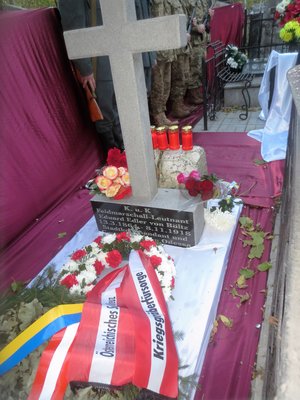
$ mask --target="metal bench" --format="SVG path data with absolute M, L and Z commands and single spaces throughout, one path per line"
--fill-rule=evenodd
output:
M 251 105 L 251 101 L 248 89 L 251 85 L 254 76 L 252 73 L 234 72 L 227 66 L 225 56 L 226 47 L 220 40 L 212 43 L 207 46 L 207 56 L 202 65 L 203 75 L 203 89 L 204 104 L 203 108 L 204 114 L 204 130 L 207 130 L 207 119 L 214 120 L 216 119 L 216 112 L 220 109 L 223 104 L 224 96 L 224 88 L 227 83 L 236 83 L 240 82 L 243 84 L 242 91 L 242 95 L 245 103 L 242 106 L 242 111 L 239 116 L 240 119 L 245 120 L 248 116 L 248 111 Z

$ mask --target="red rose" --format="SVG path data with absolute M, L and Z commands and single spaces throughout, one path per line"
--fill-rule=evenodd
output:
M 60 284 L 65 286 L 69 289 L 73 286 L 77 284 L 78 284 L 78 282 L 76 276 L 72 274 L 70 274 L 65 277 L 65 278 L 60 281 Z
M 140 242 L 140 246 L 144 248 L 145 250 L 149 251 L 152 246 L 156 246 L 156 242 L 154 241 L 148 240 L 144 240 Z
M 201 192 L 209 192 L 213 190 L 214 185 L 212 181 L 207 179 L 208 180 L 205 180 L 201 181 Z
M 202 181 L 198 180 L 200 181 L 196 181 L 194 186 L 194 190 L 196 190 L 199 194 L 201 191 L 202 185 Z
M 101 261 L 97 260 L 96 260 L 94 264 L 94 267 L 97 275 L 100 275 L 103 270 L 104 270 L 104 266 Z
M 113 268 L 115 268 L 119 266 L 123 259 L 121 253 L 117 250 L 113 250 L 109 252 L 108 251 L 106 258 L 106 260 L 109 266 L 110 266 Z
M 124 241 L 130 241 L 130 237 L 128 233 L 129 232 L 120 232 L 122 233 L 118 233 L 116 236 L 117 241 L 119 241 L 119 242 L 123 240 Z
M 162 258 L 155 255 L 154 255 L 150 257 L 150 261 L 152 265 L 154 268 L 158 267 L 161 263 L 162 262 Z
M 76 251 L 72 254 L 71 258 L 73 261 L 77 261 L 82 259 L 83 257 L 87 255 L 87 254 L 86 250 L 81 249 Z
M 112 165 L 118 168 L 118 167 L 122 167 L 127 168 L 127 163 L 125 151 L 124 151 L 121 153 L 120 149 L 116 148 L 113 148 L 108 151 L 107 162 L 105 162 L 109 165 Z
M 194 197 L 198 195 L 200 193 L 195 189 L 189 189 L 188 192 L 190 196 Z
M 213 196 L 213 191 L 209 191 L 207 192 L 208 191 L 201 193 L 201 197 L 203 201 L 205 201 L 211 199 Z
M 95 239 L 94 238 L 94 242 L 98 244 L 98 245 L 102 244 L 102 238 L 103 237 L 99 236 Z
M 186 181 L 185 186 L 187 190 L 194 190 L 195 188 L 196 181 L 194 179 L 188 178 Z

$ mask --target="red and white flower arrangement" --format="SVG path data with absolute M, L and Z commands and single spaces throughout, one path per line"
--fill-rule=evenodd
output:
M 127 196 L 131 195 L 132 192 L 130 182 L 129 172 L 128 172 L 126 156 L 125 151 L 121 152 L 118 148 L 114 148 L 109 150 L 107 160 L 107 165 L 100 170 L 97 171 L 97 175 L 89 186 L 92 194 L 96 194 L 99 193 L 103 194 L 107 197 L 119 200 Z
M 294 20 L 298 21 L 300 24 L 300 0 L 282 0 L 281 2 L 277 4 L 276 9 L 274 16 L 275 20 L 277 20 L 279 24 L 279 26 L 283 26 L 288 22 Z
M 177 180 L 188 192 L 190 196 L 196 196 L 200 195 L 202 201 L 206 201 L 212 199 L 204 210 L 204 218 L 206 223 L 218 230 L 225 231 L 232 227 L 235 222 L 235 217 L 232 213 L 235 204 L 241 204 L 240 200 L 235 198 L 236 191 L 238 188 L 238 184 L 234 181 L 230 183 L 217 178 L 215 174 L 200 176 L 199 171 L 194 170 L 188 174 L 181 173 L 177 176 Z
M 97 237 L 92 243 L 74 252 L 70 257 L 67 263 L 63 265 L 59 279 L 59 283 L 67 287 L 71 294 L 84 295 L 92 290 L 102 272 L 106 268 L 117 268 L 125 264 L 131 250 L 141 250 L 148 256 L 160 283 L 164 296 L 167 302 L 172 296 L 172 289 L 174 289 L 176 272 L 173 259 L 165 252 L 163 247 L 157 244 L 152 238 L 127 232 L 121 232 Z

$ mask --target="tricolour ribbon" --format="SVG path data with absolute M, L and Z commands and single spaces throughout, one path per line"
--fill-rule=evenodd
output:
M 0 352 L 0 375 L 6 373 L 40 345 L 53 336 L 55 333 L 69 325 L 80 321 L 83 304 L 72 304 L 70 305 L 61 305 L 53 308 L 46 313 L 26 329 L 5 347 Z

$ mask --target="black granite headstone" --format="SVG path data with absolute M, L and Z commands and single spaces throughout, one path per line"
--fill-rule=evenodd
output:
M 149 236 L 163 244 L 168 244 L 183 247 L 190 247 L 197 244 L 203 229 L 203 209 L 202 205 L 197 205 L 184 211 L 179 211 L 170 205 L 168 209 L 166 206 L 161 207 L 148 205 L 125 204 L 118 201 L 111 202 L 100 196 L 95 196 L 91 201 L 95 217 L 99 231 L 114 233 L 131 230 L 136 231 L 143 235 Z

